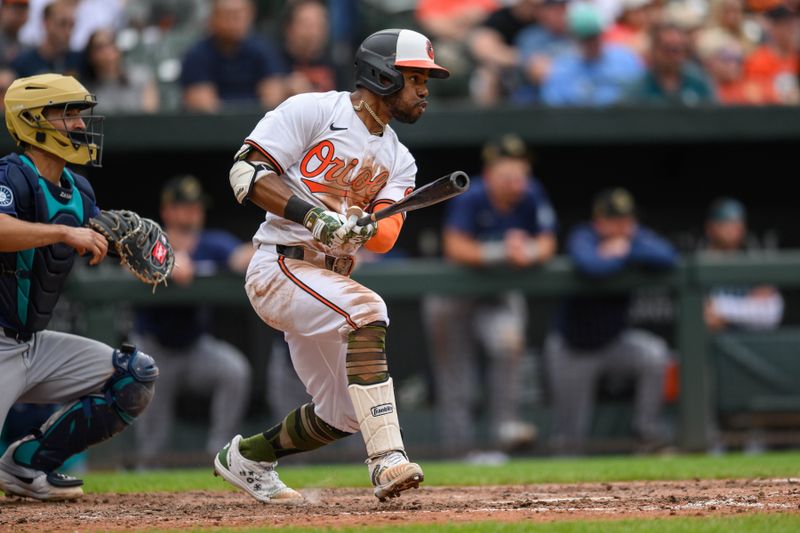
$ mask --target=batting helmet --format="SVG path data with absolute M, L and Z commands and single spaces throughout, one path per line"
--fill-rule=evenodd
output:
M 431 41 L 418 32 L 405 29 L 385 29 L 372 34 L 362 42 L 355 55 L 356 86 L 363 87 L 381 96 L 391 95 L 404 87 L 404 75 L 395 67 L 407 67 L 429 69 L 430 77 L 443 79 L 449 77 L 449 71 L 434 62 L 434 54 Z
M 90 164 L 100 167 L 103 135 L 102 130 L 102 117 L 94 115 L 82 116 L 87 129 L 68 131 L 63 128 L 58 128 L 45 118 L 44 111 L 49 108 L 61 108 L 65 115 L 69 109 L 92 109 L 97 103 L 95 96 L 73 77 L 56 74 L 42 74 L 15 80 L 8 89 L 5 96 L 6 118 L 7 129 L 18 145 L 24 143 L 41 149 L 74 164 Z

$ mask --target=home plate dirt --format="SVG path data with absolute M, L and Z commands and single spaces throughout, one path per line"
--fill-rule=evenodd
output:
M 800 479 L 757 479 L 753 480 L 717 480 L 634 482 L 579 484 L 473 487 L 426 487 L 404 493 L 400 498 L 381 504 L 372 495 L 370 489 L 301 489 L 307 501 L 300 505 L 259 504 L 242 493 L 198 491 L 179 493 L 116 494 L 90 495 L 71 503 L 44 503 L 26 499 L 0 498 L 0 532 L 86 532 L 236 526 L 284 527 L 288 526 L 327 527 L 485 521 L 510 522 L 647 518 L 677 516 L 703 516 L 774 512 L 800 513 Z

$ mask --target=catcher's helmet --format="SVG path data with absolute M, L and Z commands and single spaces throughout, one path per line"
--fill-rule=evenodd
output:
M 8 89 L 5 96 L 6 122 L 7 129 L 18 145 L 25 144 L 34 146 L 74 164 L 90 164 L 100 167 L 103 141 L 102 126 L 103 117 L 91 114 L 81 117 L 86 125 L 86 130 L 69 131 L 56 127 L 44 117 L 44 110 L 48 108 L 61 108 L 65 115 L 69 109 L 92 109 L 97 103 L 95 96 L 73 77 L 56 74 L 42 74 L 15 80 Z
M 405 82 L 402 73 L 395 67 L 412 67 L 428 69 L 431 78 L 449 78 L 449 71 L 434 62 L 434 52 L 430 40 L 420 33 L 405 29 L 385 29 L 372 34 L 363 41 L 355 55 L 356 86 L 363 87 L 381 96 L 386 96 L 401 90 Z

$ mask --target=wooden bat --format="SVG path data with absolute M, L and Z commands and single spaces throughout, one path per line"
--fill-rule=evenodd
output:
M 362 226 L 389 217 L 398 213 L 415 210 L 439 203 L 463 193 L 469 188 L 469 177 L 464 171 L 455 171 L 417 189 L 401 200 L 390 206 L 375 213 L 363 216 L 355 224 Z

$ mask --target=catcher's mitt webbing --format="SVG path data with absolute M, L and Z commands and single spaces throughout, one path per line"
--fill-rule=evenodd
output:
M 138 279 L 155 287 L 162 283 L 166 285 L 174 264 L 174 254 L 167 238 L 160 226 L 151 219 L 142 218 L 134 212 L 123 210 L 100 211 L 97 217 L 90 219 L 88 226 L 105 236 L 109 243 L 109 253 L 113 252 L 120 257 L 121 261 Z

